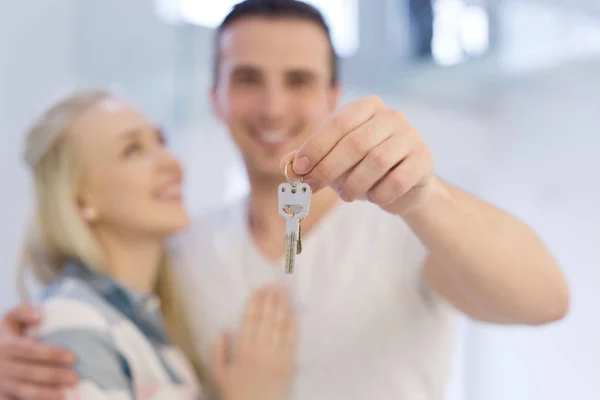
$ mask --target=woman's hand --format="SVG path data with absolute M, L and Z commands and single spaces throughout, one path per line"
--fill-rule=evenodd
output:
M 241 330 L 235 339 L 234 347 L 229 352 L 231 338 L 225 333 L 214 346 L 213 373 L 216 382 L 219 387 L 222 400 L 282 400 L 287 395 L 294 366 L 297 334 L 296 319 L 292 312 L 287 294 L 280 288 L 268 287 L 255 292 L 250 300 Z

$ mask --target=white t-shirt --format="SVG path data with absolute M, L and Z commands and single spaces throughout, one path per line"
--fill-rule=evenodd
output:
M 295 400 L 370 399 L 442 400 L 449 371 L 453 340 L 453 309 L 423 283 L 421 272 L 426 250 L 404 221 L 367 202 L 339 203 L 303 237 L 303 251 L 297 258 L 294 275 L 285 275 L 283 259 L 274 263 L 264 258 L 256 248 L 249 233 L 246 200 L 223 209 L 209 213 L 196 220 L 191 229 L 176 240 L 176 263 L 204 357 L 210 361 L 211 344 L 224 329 L 235 331 L 240 323 L 247 300 L 253 290 L 267 283 L 278 282 L 288 286 L 298 311 L 300 325 L 297 369 L 290 398 Z

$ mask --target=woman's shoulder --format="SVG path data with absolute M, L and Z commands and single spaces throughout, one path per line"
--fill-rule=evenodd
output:
M 44 317 L 37 331 L 37 335 L 46 336 L 60 332 L 74 331 L 80 333 L 84 331 L 108 332 L 115 319 L 114 312 L 102 297 L 83 281 L 72 277 L 61 277 L 44 288 L 38 298 L 38 304 L 42 308 Z
M 131 378 L 129 374 L 129 367 L 126 359 L 115 342 L 112 332 L 112 327 L 115 323 L 108 306 L 98 294 L 82 280 L 70 277 L 62 277 L 44 288 L 38 299 L 43 312 L 43 317 L 40 325 L 29 334 L 43 343 L 65 348 L 75 355 L 78 361 L 74 368 L 84 386 L 91 384 L 110 393 L 128 393 L 131 387 Z

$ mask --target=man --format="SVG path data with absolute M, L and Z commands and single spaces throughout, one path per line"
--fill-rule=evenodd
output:
M 210 345 L 220 331 L 236 327 L 249 293 L 268 282 L 280 282 L 288 287 L 298 310 L 301 325 L 296 372 L 291 399 L 441 399 L 448 373 L 454 308 L 476 320 L 502 324 L 543 324 L 561 319 L 568 310 L 568 290 L 563 276 L 548 250 L 528 227 L 503 212 L 436 177 L 431 150 L 399 111 L 391 110 L 377 97 L 360 98 L 336 111 L 340 93 L 335 56 L 328 30 L 319 12 L 305 4 L 291 0 L 248 0 L 234 7 L 217 32 L 214 83 L 211 96 L 216 114 L 225 123 L 243 155 L 251 185 L 250 195 L 237 206 L 215 210 L 199 218 L 191 230 L 177 240 L 174 249 L 202 355 L 208 360 Z M 0 387 L 7 396 L 50 399 L 62 382 L 69 384 L 68 355 L 24 339 L 18 335 L 39 318 L 24 306 L 6 315 L 0 351 Z M 284 221 L 277 212 L 277 187 L 283 180 L 282 172 L 288 161 L 293 161 L 291 169 L 315 190 L 309 215 L 302 224 L 303 251 L 291 276 L 283 271 Z

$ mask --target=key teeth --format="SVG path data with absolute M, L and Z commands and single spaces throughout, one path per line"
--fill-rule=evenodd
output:
M 289 263 L 286 269 L 286 274 L 291 275 L 295 274 L 294 273 L 294 267 L 290 264 Z
M 297 246 L 294 250 L 294 243 L 296 239 L 296 235 L 294 231 L 288 238 L 288 242 L 286 246 L 286 268 L 285 270 L 286 274 L 293 274 L 295 265 L 295 257 Z
M 297 246 L 296 253 L 297 255 L 301 254 L 302 250 L 301 230 L 301 224 L 299 221 L 298 228 Z
M 286 262 L 286 271 L 285 269 L 286 274 L 290 275 L 294 273 L 294 262 Z

